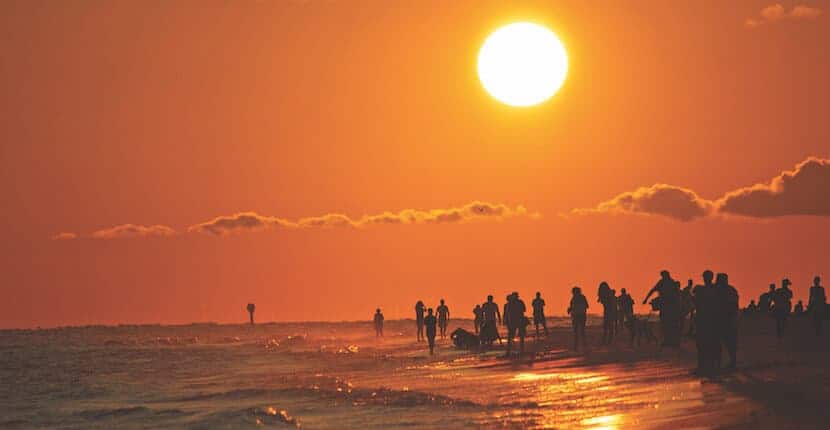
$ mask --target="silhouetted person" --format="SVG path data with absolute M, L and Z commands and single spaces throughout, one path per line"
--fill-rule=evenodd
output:
M 383 331 L 384 317 L 379 307 L 374 314 L 374 325 L 376 333 L 376 337 L 383 337 Z
M 482 317 L 483 321 L 480 336 L 480 338 L 483 344 L 490 345 L 498 338 L 500 342 L 500 336 L 498 332 L 498 324 L 500 324 L 502 320 L 502 316 L 499 310 L 499 306 L 493 301 L 493 296 L 488 294 L 487 300 L 481 307 Z
M 812 324 L 813 324 L 816 336 L 820 336 L 822 332 L 822 324 L 826 310 L 826 298 L 824 286 L 821 286 L 821 278 L 817 275 L 814 279 L 813 285 L 809 291 L 808 309 L 807 310 L 810 316 Z
M 704 283 L 693 288 L 693 297 L 696 310 L 695 315 L 697 360 L 696 375 L 713 375 L 720 366 L 721 347 L 716 325 L 717 313 L 717 299 L 715 287 L 713 282 L 714 274 L 709 270 L 705 270 L 702 275 Z
M 792 284 L 788 278 L 783 279 L 781 288 L 775 290 L 772 298 L 773 302 L 773 314 L 776 320 L 776 331 L 778 338 L 783 337 L 787 324 L 787 320 L 791 311 L 792 306 L 791 302 L 793 294 L 789 287 Z
M 586 345 L 585 334 L 585 327 L 587 318 L 588 302 L 586 298 L 582 293 L 580 287 L 572 287 L 572 297 L 567 312 L 571 317 L 574 335 L 574 350 L 579 350 L 579 344 L 581 343 L 584 350 Z
M 474 318 L 474 329 L 476 336 L 477 334 L 478 336 L 481 325 L 483 322 L 481 305 L 477 304 L 476 305 L 473 310 Z
M 507 350 L 504 357 L 509 357 L 511 350 L 514 337 L 518 335 L 520 344 L 519 349 L 519 356 L 523 355 L 524 351 L 524 345 L 526 334 L 526 329 L 529 324 L 529 322 L 525 315 L 526 307 L 524 303 L 519 297 L 518 292 L 514 292 L 508 297 L 511 297 L 506 307 L 507 314 L 508 328 Z
M 680 295 L 679 282 L 672 279 L 669 272 L 665 270 L 661 272 L 661 278 L 651 290 L 650 290 L 642 304 L 646 304 L 653 293 L 658 292 L 658 306 L 663 336 L 663 346 L 679 346 L 680 342 Z
M 680 332 L 682 333 L 682 326 L 687 316 L 689 321 L 688 328 L 686 335 L 693 338 L 695 332 L 694 315 L 695 309 L 692 294 L 694 285 L 692 279 L 688 279 L 687 286 L 681 290 L 681 328 Z
M 621 315 L 623 320 L 623 324 L 629 331 L 631 342 L 634 342 L 636 333 L 635 329 L 634 312 L 633 308 L 634 304 L 634 300 L 627 292 L 625 288 L 622 288 L 618 301 L 619 312 Z
M 804 315 L 804 308 L 802 300 L 799 300 L 793 309 L 793 314 L 798 317 L 800 317 Z
M 426 308 L 423 302 L 419 300 L 415 306 L 416 320 L 416 324 L 417 330 L 416 335 L 417 341 L 424 341 L 424 313 Z
M 544 312 L 545 302 L 541 297 L 541 293 L 536 291 L 536 298 L 532 301 L 533 313 L 533 318 L 537 339 L 539 336 L 539 326 L 541 325 L 544 329 L 545 336 L 549 335 L 546 323 L 546 317 Z
M 449 310 L 445 303 L 444 299 L 440 299 L 440 304 L 437 308 L 438 324 L 440 331 L 441 338 L 445 338 L 450 314 Z
M 738 326 L 739 298 L 737 290 L 728 283 L 728 275 L 720 272 L 717 276 L 715 286 L 715 295 L 717 302 L 717 313 L 716 326 L 720 336 L 720 340 L 726 348 L 729 357 L 729 361 L 726 368 L 732 370 L 736 369 Z
M 604 281 L 599 284 L 597 302 L 601 303 L 603 307 L 603 338 L 602 343 L 605 345 L 612 343 L 614 332 L 614 325 L 616 322 L 616 309 L 617 307 L 616 298 L 613 291 L 610 287 L 607 282 Z
M 251 303 L 247 304 L 247 310 L 249 314 L 250 322 L 251 325 L 254 325 L 254 320 L 255 304 Z
M 433 309 L 429 307 L 427 316 L 424 319 L 424 324 L 426 328 L 426 335 L 430 351 L 430 355 L 434 355 L 434 350 L 436 334 L 437 318 L 433 314 Z
M 511 300 L 511 295 L 507 295 L 505 298 L 505 305 L 504 303 L 503 307 L 502 318 L 503 316 L 502 322 L 504 326 L 509 326 L 509 318 L 508 307 Z
M 758 307 L 760 312 L 768 315 L 772 315 L 772 308 L 773 298 L 775 294 L 776 286 L 774 283 L 769 285 L 769 289 L 767 292 L 760 295 Z
M 745 309 L 745 313 L 752 315 L 756 314 L 758 311 L 758 306 L 755 302 L 755 300 L 751 300 L 750 302 Z

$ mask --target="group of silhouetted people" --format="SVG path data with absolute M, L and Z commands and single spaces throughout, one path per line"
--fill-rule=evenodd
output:
M 823 320 L 830 316 L 826 310 L 827 302 L 825 290 L 821 283 L 821 278 L 816 276 L 809 290 L 808 304 L 806 310 L 801 299 L 793 308 L 792 303 L 793 293 L 790 288 L 791 282 L 786 278 L 781 281 L 781 287 L 777 288 L 775 283 L 770 284 L 768 291 L 760 295 L 758 303 L 753 300 L 744 310 L 744 314 L 751 316 L 762 314 L 770 316 L 775 320 L 776 334 L 779 338 L 784 337 L 787 327 L 788 320 L 791 315 L 799 317 L 808 316 L 816 336 L 820 336 L 822 332 Z

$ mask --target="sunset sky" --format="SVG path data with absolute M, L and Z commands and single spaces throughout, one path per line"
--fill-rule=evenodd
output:
M 454 316 L 472 317 L 471 308 L 492 292 L 500 303 L 514 289 L 527 300 L 541 290 L 551 315 L 564 314 L 572 285 L 583 286 L 596 313 L 596 285 L 603 280 L 632 292 L 638 302 L 666 268 L 682 283 L 706 269 L 728 272 L 744 304 L 787 275 L 803 301 L 814 274 L 830 278 L 830 46 L 830 4 L 823 1 L 591 1 L 54 1 L 8 0 L 0 3 L 0 174 L 4 217 L 0 256 L 0 327 L 133 323 L 245 322 L 247 302 L 256 302 L 258 321 L 369 319 L 377 306 L 390 318 L 409 317 L 418 298 L 433 306 L 444 297 Z M 475 70 L 478 50 L 491 32 L 514 21 L 536 22 L 557 33 L 567 51 L 570 70 L 559 92 L 540 106 L 517 108 L 499 103 L 483 89 Z

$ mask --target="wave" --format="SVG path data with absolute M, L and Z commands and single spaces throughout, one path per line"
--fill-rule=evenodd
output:
M 131 407 L 115 408 L 93 409 L 83 410 L 77 413 L 77 415 L 87 420 L 93 421 L 106 420 L 110 420 L 122 418 L 134 418 L 138 416 L 146 417 L 147 416 L 156 416 L 187 415 L 187 413 L 178 409 L 174 409 L 154 410 L 144 406 L 135 406 Z

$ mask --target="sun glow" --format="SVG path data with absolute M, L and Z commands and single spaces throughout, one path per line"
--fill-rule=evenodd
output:
M 521 107 L 537 105 L 548 99 L 558 91 L 564 82 L 567 74 L 568 62 L 567 54 L 563 45 L 556 35 L 548 29 L 540 25 L 526 22 L 521 22 L 504 26 L 489 36 L 481 48 L 478 58 L 478 72 L 479 78 L 487 92 L 496 99 L 508 105 Z

